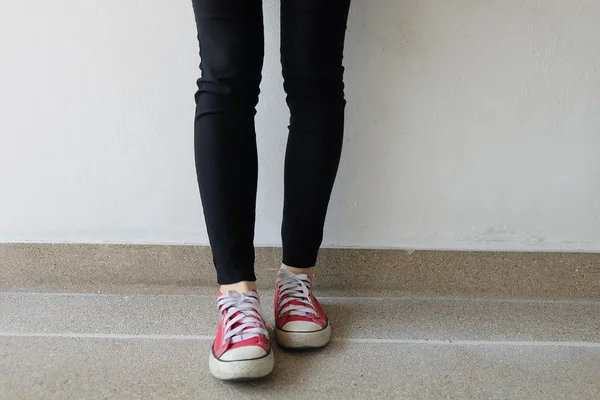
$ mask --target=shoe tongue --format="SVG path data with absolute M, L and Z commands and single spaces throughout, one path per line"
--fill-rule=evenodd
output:
M 293 311 L 288 311 L 286 317 L 286 322 L 295 321 L 303 321 L 312 322 L 311 314 L 301 311 L 295 310 Z M 307 305 L 297 300 L 293 300 L 285 305 L 296 305 L 302 307 L 308 307 Z
M 297 300 L 295 296 L 288 294 L 286 294 L 282 296 L 282 300 L 289 298 L 293 299 L 284 306 L 295 305 L 293 306 L 308 307 L 310 306 L 299 300 Z M 308 320 L 310 320 L 309 313 L 306 313 L 302 312 L 303 315 L 298 315 L 296 314 L 292 315 L 288 314 L 290 318 L 308 318 Z M 301 311 L 296 310 L 295 313 L 300 313 Z
M 240 325 L 245 322 L 244 319 L 249 317 L 251 316 L 245 316 L 247 315 L 240 311 L 237 311 L 232 315 L 231 319 L 233 319 L 239 316 L 242 316 L 243 318 L 236 322 L 232 325 L 232 328 L 238 327 Z M 260 324 L 256 323 L 251 323 L 251 325 L 255 325 L 257 326 Z M 227 310 L 224 311 L 227 312 Z
M 234 291 L 229 291 L 228 290 L 227 295 L 241 300 L 243 294 L 239 293 Z M 242 318 L 231 326 L 231 330 L 232 329 L 239 327 L 241 324 L 245 323 L 243 318 Z M 231 316 L 231 319 L 233 319 L 241 315 L 241 316 L 245 316 L 244 312 L 238 311 Z M 250 327 L 261 327 L 260 324 L 256 323 L 250 323 Z M 249 291 L 251 292 L 243 293 L 246 294 L 253 294 L 257 292 L 255 291 Z M 222 314 L 226 314 L 228 311 L 228 309 L 224 309 Z M 258 310 L 253 307 L 252 306 L 252 310 L 258 313 Z M 220 291 L 219 293 L 218 291 L 219 295 L 221 295 Z
M 258 334 L 257 336 L 251 337 L 240 341 L 236 343 L 230 343 L 229 349 L 232 349 L 252 345 L 261 345 L 261 340 Z M 230 329 L 234 329 L 238 327 L 242 324 L 242 319 L 232 325 Z M 235 312 L 231 318 L 235 318 L 244 314 L 241 312 Z M 259 323 L 253 323 L 246 327 L 248 328 L 255 327 L 260 327 Z M 238 334 L 240 335 L 244 334 L 243 331 Z
M 291 301 L 286 304 L 288 305 L 292 305 L 304 307 L 306 307 L 308 306 L 304 303 L 298 300 L 291 300 Z
M 294 305 L 292 306 L 307 307 L 311 306 L 302 301 L 307 299 L 304 295 L 303 289 L 300 286 L 294 290 L 291 290 L 287 293 L 282 296 L 282 300 L 290 298 L 292 299 L 284 306 Z M 311 314 L 299 311 L 289 311 L 287 317 L 288 321 L 293 320 L 312 321 Z M 309 300 L 312 292 L 310 290 L 311 286 L 311 280 L 308 275 L 304 274 L 294 274 L 295 279 L 302 281 L 306 286 L 308 290 L 308 298 Z M 302 313 L 302 316 L 297 314 Z

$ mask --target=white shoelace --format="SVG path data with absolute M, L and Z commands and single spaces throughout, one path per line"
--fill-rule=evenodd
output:
M 229 291 L 225 294 L 218 297 L 218 308 L 221 313 L 227 311 L 224 317 L 225 329 L 224 342 L 231 338 L 231 343 L 236 343 L 263 335 L 268 336 L 268 332 L 266 328 L 257 293 L 253 292 L 244 293 L 240 293 L 233 291 Z M 238 324 L 235 328 L 231 328 L 236 324 Z
M 276 282 L 279 288 L 278 304 L 280 309 L 279 313 L 279 317 L 288 312 L 292 315 L 308 317 L 312 313 L 318 318 L 319 316 L 313 305 L 311 295 L 311 281 L 307 274 L 294 274 L 286 270 L 280 270 L 277 276 Z M 294 301 L 303 304 L 288 304 Z

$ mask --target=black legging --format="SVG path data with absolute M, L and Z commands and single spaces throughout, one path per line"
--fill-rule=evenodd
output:
M 258 163 L 254 118 L 258 99 L 264 50 L 262 0 L 193 0 L 200 47 L 202 77 L 198 81 L 198 91 L 196 95 L 195 142 L 196 166 L 201 196 L 219 284 L 230 284 L 242 281 L 254 281 L 254 237 Z M 284 202 L 282 232 L 283 246 L 283 264 L 305 269 L 314 266 L 322 240 L 325 217 L 341 154 L 345 106 L 342 62 L 345 32 L 350 0 L 281 0 L 281 56 L 287 101 L 291 114 L 285 162 Z

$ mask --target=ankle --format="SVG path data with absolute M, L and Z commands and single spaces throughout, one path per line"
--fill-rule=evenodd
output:
M 244 293 L 257 290 L 256 282 L 246 281 L 242 281 L 234 284 L 222 285 L 219 287 L 219 291 L 221 294 L 225 294 L 229 291 L 234 291 L 240 293 Z
M 295 274 L 305 274 L 312 278 L 313 274 L 313 267 L 307 268 L 299 268 L 293 267 L 283 264 L 282 264 L 280 268 L 286 270 Z

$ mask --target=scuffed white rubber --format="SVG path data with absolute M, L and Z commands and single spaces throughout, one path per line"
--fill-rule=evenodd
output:
M 278 345 L 284 348 L 293 349 L 307 349 L 324 347 L 329 343 L 331 336 L 331 329 L 329 323 L 323 330 L 309 332 L 303 331 L 285 331 L 278 328 L 275 329 L 275 339 Z
M 216 378 L 222 380 L 246 380 L 262 378 L 268 375 L 273 371 L 274 363 L 274 358 L 272 350 L 264 357 L 254 359 L 235 361 L 224 361 L 217 359 L 211 351 L 209 355 L 209 368 L 212 375 Z
M 322 327 L 318 324 L 314 322 L 304 321 L 290 321 L 285 324 L 281 329 L 287 332 L 314 332 L 322 330 Z
M 226 352 L 220 357 L 220 361 L 235 361 L 257 359 L 262 357 L 267 356 L 267 352 L 262 347 L 258 346 L 245 346 L 233 349 Z

